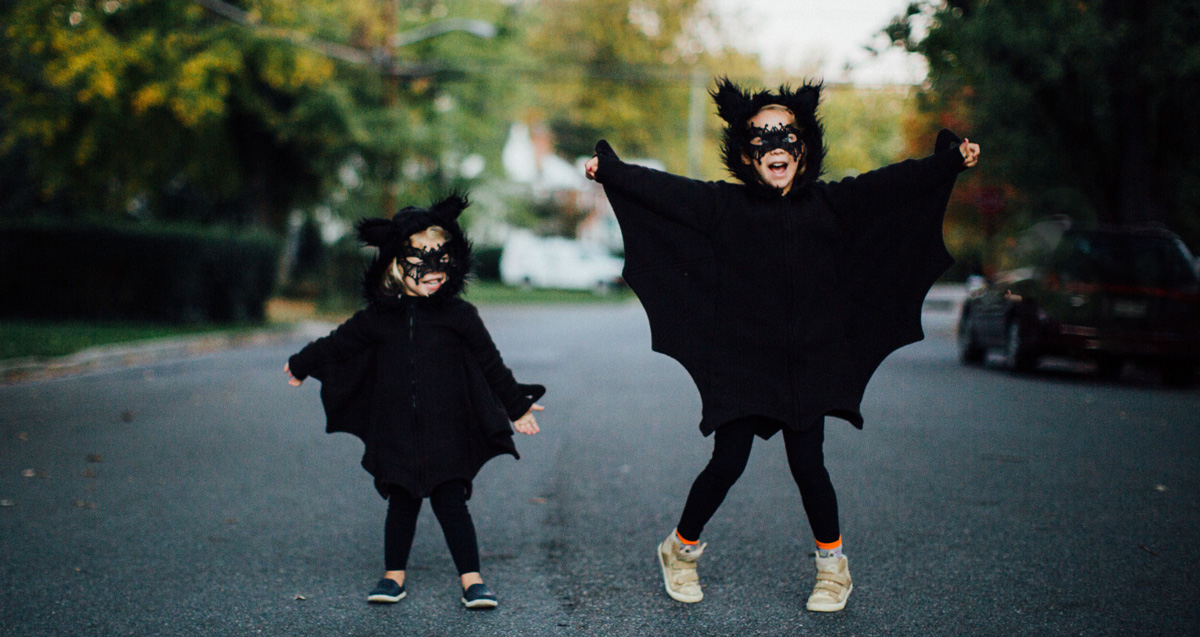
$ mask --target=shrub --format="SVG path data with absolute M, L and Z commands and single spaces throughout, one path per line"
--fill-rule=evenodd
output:
M 502 246 L 474 246 L 473 252 L 474 262 L 474 273 L 480 280 L 493 281 L 500 281 L 500 269 L 499 265 L 503 250 Z
M 348 236 L 328 247 L 326 260 L 318 273 L 316 295 L 319 307 L 328 311 L 352 311 L 362 307 L 366 304 L 363 287 L 363 280 L 366 269 L 376 253 L 376 249 L 363 247 L 355 237 Z
M 0 226 L 0 317 L 41 319 L 128 320 L 180 323 L 259 321 L 265 317 L 265 303 L 274 288 L 281 242 L 266 232 L 236 232 L 227 228 L 203 228 L 179 225 L 121 225 L 67 224 L 62 222 L 10 221 Z

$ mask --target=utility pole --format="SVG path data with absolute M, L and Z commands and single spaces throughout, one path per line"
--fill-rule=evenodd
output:
M 707 93 L 705 89 L 705 76 L 699 66 L 693 66 L 691 74 L 690 85 L 688 124 L 687 159 L 687 173 L 690 178 L 696 179 L 700 177 L 701 158 Z

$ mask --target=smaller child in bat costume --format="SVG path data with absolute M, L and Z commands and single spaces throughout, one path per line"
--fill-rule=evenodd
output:
M 328 432 L 345 431 L 364 440 L 363 466 L 374 478 L 376 489 L 389 502 L 385 525 L 385 575 L 368 595 L 369 602 L 396 602 L 405 597 L 405 570 L 423 498 L 428 498 L 443 531 L 462 584 L 462 603 L 469 608 L 495 608 L 497 597 L 482 581 L 475 529 L 467 505 L 473 479 L 483 464 L 500 453 L 519 457 L 512 440 L 513 428 L 528 436 L 540 431 L 533 412 L 544 409 L 534 402 L 544 394 L 544 386 L 518 384 L 499 353 L 473 305 L 459 298 L 471 259 L 470 246 L 456 219 L 468 203 L 464 197 L 452 196 L 427 209 L 407 206 L 391 219 L 368 219 L 358 225 L 359 239 L 380 251 L 364 278 L 367 305 L 329 335 L 312 342 L 288 360 L 289 384 L 299 386 L 308 375 L 319 379 Z
M 587 176 L 601 183 L 621 225 L 626 251 L 625 279 L 644 305 L 651 327 L 653 348 L 678 360 L 690 374 L 702 398 L 701 433 L 714 436 L 713 456 L 691 487 L 677 527 L 655 550 L 668 595 L 681 602 L 697 602 L 704 598 L 695 566 L 704 549 L 700 534 L 746 466 L 755 436 L 768 439 L 782 430 L 789 465 L 816 541 L 817 580 L 806 606 L 810 611 L 840 611 L 853 589 L 839 527 L 836 495 L 823 461 L 824 417 L 834 415 L 862 428 L 859 406 L 868 380 L 889 352 L 921 338 L 920 307 L 929 287 L 952 262 L 942 241 L 942 218 L 957 173 L 978 163 L 979 147 L 942 130 L 933 154 L 832 183 L 818 181 L 825 151 L 816 111 L 821 85 L 808 83 L 796 90 L 748 92 L 723 79 L 713 95 L 726 126 L 722 148 L 726 167 L 742 184 L 698 181 L 624 163 L 603 140 L 585 166 Z

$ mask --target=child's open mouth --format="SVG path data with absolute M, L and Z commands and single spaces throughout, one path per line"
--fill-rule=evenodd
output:
M 776 161 L 772 161 L 767 164 L 767 167 L 769 171 L 774 177 L 781 178 L 785 177 L 789 167 L 789 162 L 782 160 L 778 160 Z
M 445 282 L 447 276 L 443 273 L 436 273 L 427 276 L 422 279 L 420 283 L 421 287 L 429 294 L 434 294 Z

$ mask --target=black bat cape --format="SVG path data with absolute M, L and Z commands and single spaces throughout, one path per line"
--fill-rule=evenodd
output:
M 474 306 L 459 297 L 471 259 L 471 246 L 456 220 L 469 203 L 464 196 L 453 195 L 427 208 L 405 207 L 390 219 L 366 219 L 358 224 L 358 235 L 364 244 L 380 249 L 362 281 L 368 305 L 328 335 L 312 342 L 289 359 L 289 369 L 298 380 L 310 376 L 320 380 L 327 432 L 347 432 L 364 442 L 363 466 L 374 478 L 381 496 L 387 497 L 388 485 L 400 485 L 416 498 L 426 497 L 439 485 L 451 479 L 472 480 L 481 467 L 494 456 L 507 453 L 519 459 L 510 423 L 525 414 L 546 389 L 541 385 L 518 384 L 501 357 Z M 445 283 L 431 298 L 385 292 L 384 275 L 394 258 L 403 258 L 411 236 L 435 225 L 448 234 Z
M 725 423 L 749 415 L 765 416 L 779 425 L 757 432 L 766 439 L 783 426 L 803 431 L 829 414 L 863 427 L 859 408 L 867 383 L 881 362 L 894 350 L 922 339 L 921 305 L 932 284 L 953 262 L 942 240 L 942 223 L 952 186 L 963 165 L 956 135 L 945 129 L 938 136 L 933 156 L 910 160 L 838 182 L 804 181 L 785 196 L 754 183 L 701 182 L 622 162 L 604 140 L 597 144 L 597 175 L 616 214 L 625 242 L 625 279 L 641 301 L 650 322 L 653 349 L 679 361 L 695 381 L 704 406 L 700 429 L 706 436 Z

